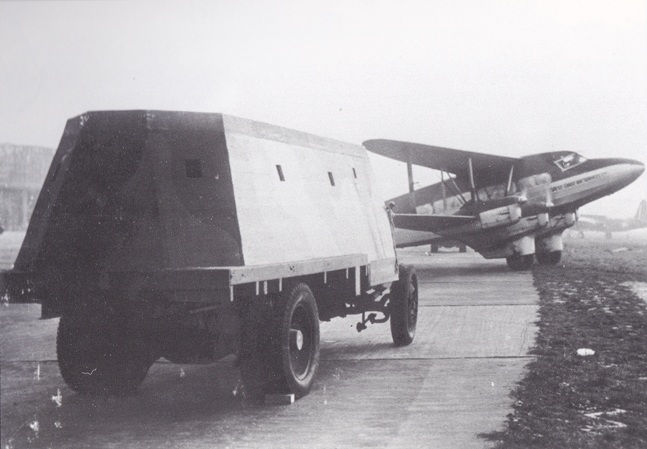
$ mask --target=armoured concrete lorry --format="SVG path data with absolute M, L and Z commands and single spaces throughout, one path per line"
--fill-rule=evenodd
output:
M 257 398 L 269 393 L 303 396 L 310 391 L 319 365 L 319 321 L 361 313 L 360 331 L 370 322 L 389 322 L 395 345 L 409 345 L 414 337 L 417 318 L 417 279 L 413 268 L 397 265 L 389 213 L 374 189 L 374 178 L 365 148 L 276 126 L 220 114 L 136 110 L 89 112 L 69 120 L 45 181 L 13 270 L 5 275 L 12 300 L 41 302 L 43 318 L 60 317 L 57 339 L 57 353 L 61 375 L 70 388 L 80 393 L 117 395 L 132 392 L 140 385 L 154 361 L 161 357 L 176 363 L 209 363 L 235 353 L 246 393 Z

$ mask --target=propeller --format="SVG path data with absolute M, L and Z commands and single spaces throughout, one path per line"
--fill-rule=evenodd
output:
M 522 197 L 526 198 L 526 202 L 522 206 L 522 212 L 523 216 L 530 216 L 549 212 L 554 205 L 549 182 L 543 185 L 543 195 L 538 195 L 532 201 L 528 201 L 527 186 L 524 186 L 522 190 Z M 543 196 L 543 201 L 541 198 Z

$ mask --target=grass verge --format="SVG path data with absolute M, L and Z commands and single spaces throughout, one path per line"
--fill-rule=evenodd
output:
M 536 343 L 530 353 L 537 358 L 527 366 L 527 374 L 512 393 L 514 404 L 504 430 L 480 436 L 494 442 L 497 449 L 524 448 L 647 448 L 647 304 L 632 288 L 633 283 L 647 283 L 647 242 L 633 242 L 629 245 L 618 241 L 568 240 L 562 263 L 554 267 L 536 266 L 533 271 L 534 282 L 540 296 L 539 327 Z M 577 355 L 581 349 L 593 349 L 594 355 Z

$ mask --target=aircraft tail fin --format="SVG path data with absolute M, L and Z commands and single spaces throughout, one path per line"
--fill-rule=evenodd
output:
M 636 220 L 647 223 L 647 200 L 642 200 L 640 203 L 637 211 L 635 217 Z

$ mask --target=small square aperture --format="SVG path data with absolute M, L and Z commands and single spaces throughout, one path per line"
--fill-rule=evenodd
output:
M 200 178 L 203 176 L 202 171 L 202 165 L 200 159 L 185 159 L 185 169 L 186 177 L 191 178 Z

